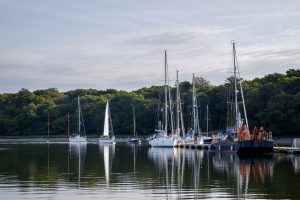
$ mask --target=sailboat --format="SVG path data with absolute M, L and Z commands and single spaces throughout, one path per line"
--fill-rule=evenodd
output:
M 85 128 L 83 120 L 83 116 L 80 103 L 80 99 L 78 95 L 77 101 L 78 107 L 78 128 L 76 132 L 72 134 L 69 138 L 69 142 L 74 143 L 81 142 L 85 143 L 87 142 Z
M 180 84 L 178 76 L 179 71 L 177 69 L 176 74 L 176 129 L 175 131 L 176 135 L 180 136 L 182 134 L 183 137 L 185 135 L 185 131 L 183 117 L 182 108 L 182 104 L 180 94 L 179 86 Z M 181 143 L 183 141 L 182 139 Z
M 154 147 L 172 147 L 177 146 L 180 141 L 180 136 L 174 133 L 171 108 L 172 106 L 171 107 L 170 91 L 168 94 L 169 86 L 167 82 L 168 77 L 167 60 L 167 52 L 165 51 L 165 76 L 164 95 L 165 99 L 164 104 L 164 118 L 165 122 L 164 124 L 164 128 L 162 131 L 162 127 L 158 127 L 161 129 L 155 130 L 155 131 L 153 135 L 149 140 L 149 144 Z M 168 103 L 170 103 L 169 107 L 170 107 L 171 134 L 169 136 L 168 133 Z M 169 102 L 168 99 L 168 95 L 169 97 Z
M 133 136 L 129 137 L 128 142 L 131 143 L 139 143 L 141 142 L 139 138 L 137 138 L 136 124 L 135 117 L 135 108 L 133 105 Z
M 104 126 L 103 133 L 99 139 L 99 143 L 113 144 L 115 143 L 115 139 L 113 129 L 111 116 L 109 107 L 109 103 L 107 100 L 105 113 Z
M 234 69 L 233 84 L 233 95 L 228 95 L 234 97 L 234 101 L 229 100 L 229 108 L 235 108 L 233 109 L 228 109 L 227 124 L 228 124 L 225 133 L 218 133 L 217 135 L 213 135 L 213 143 L 211 147 L 212 150 L 225 151 L 233 151 L 239 153 L 253 154 L 271 152 L 273 151 L 274 142 L 271 138 L 269 133 L 264 132 L 262 126 L 258 132 L 254 128 L 251 136 L 250 134 L 247 117 L 242 85 L 238 67 L 235 45 L 235 41 L 232 41 L 233 53 L 233 65 Z M 241 102 L 243 106 L 242 110 L 244 115 L 244 120 L 242 119 L 242 115 L 240 111 L 239 106 L 240 102 L 238 102 L 238 94 L 240 94 Z
M 206 135 L 204 134 L 201 135 L 200 140 L 200 144 L 211 144 L 212 140 L 212 137 L 210 136 L 208 136 L 209 131 L 208 130 L 209 113 L 208 108 L 208 104 L 206 107 Z
M 184 139 L 185 143 L 191 143 L 198 144 L 198 143 L 202 144 L 207 143 L 208 137 L 204 136 L 200 128 L 199 121 L 199 117 L 197 100 L 195 84 L 195 77 L 193 73 L 192 84 L 192 124 L 191 122 L 192 127 L 183 137 L 183 141 Z

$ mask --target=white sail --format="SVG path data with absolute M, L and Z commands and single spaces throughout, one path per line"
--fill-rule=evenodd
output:
M 108 101 L 107 101 L 105 113 L 104 128 L 103 132 L 103 136 L 109 136 L 109 112 L 108 108 L 109 110 L 109 105 Z

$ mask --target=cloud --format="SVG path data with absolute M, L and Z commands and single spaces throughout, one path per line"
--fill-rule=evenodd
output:
M 102 89 L 111 88 L 131 90 L 146 86 L 162 84 L 164 63 L 163 52 L 167 48 L 170 78 L 175 81 L 175 70 L 180 69 L 180 80 L 191 80 L 191 73 L 207 78 L 214 84 L 220 84 L 224 82 L 232 66 L 231 60 L 231 40 L 236 39 L 239 63 L 242 76 L 248 79 L 254 77 L 276 72 L 283 72 L 291 66 L 299 66 L 299 25 L 300 15 L 298 11 L 300 4 L 296 1 L 283 2 L 279 1 L 210 1 L 169 1 L 163 2 L 155 0 L 150 3 L 146 1 L 86 1 L 55 1 L 40 2 L 28 0 L 24 3 L 12 0 L 0 2 L 0 18 L 4 19 L 0 25 L 1 37 L 0 55 L 1 85 L 0 92 L 14 92 L 23 87 L 33 90 L 50 87 L 56 87 L 62 90 L 81 88 L 93 88 Z

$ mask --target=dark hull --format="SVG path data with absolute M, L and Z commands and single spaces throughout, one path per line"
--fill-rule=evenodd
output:
M 223 151 L 236 152 L 240 154 L 257 154 L 268 153 L 273 152 L 273 148 L 274 144 L 273 141 L 261 140 L 263 141 L 243 140 L 245 141 L 227 142 L 222 142 L 214 144 L 212 144 L 211 148 L 212 150 Z
M 139 143 L 141 141 L 137 138 L 130 138 L 129 140 L 128 138 L 128 143 Z

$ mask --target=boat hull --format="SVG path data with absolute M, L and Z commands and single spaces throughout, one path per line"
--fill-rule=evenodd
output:
M 86 137 L 82 137 L 78 136 L 80 137 L 69 137 L 69 142 L 72 143 L 87 143 L 87 141 Z
M 243 141 L 225 142 L 215 143 L 217 144 L 212 144 L 211 147 L 212 150 L 223 151 L 227 151 L 236 152 L 242 154 L 246 153 L 247 154 L 256 154 L 273 152 L 274 143 L 273 141 L 265 140 L 259 141 L 249 140 L 245 140 Z
M 130 143 L 140 143 L 141 141 L 137 138 L 129 138 L 128 141 Z
M 171 137 L 161 137 L 157 138 L 153 138 L 153 139 L 149 141 L 149 144 L 154 147 L 172 147 L 177 146 L 179 141 L 175 137 L 175 139 Z
M 115 138 L 107 139 L 99 138 L 99 144 L 115 144 Z

